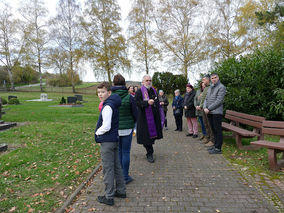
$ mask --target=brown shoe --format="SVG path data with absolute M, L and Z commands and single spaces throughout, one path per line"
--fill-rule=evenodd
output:
M 210 141 L 206 136 L 201 142 L 204 144 L 208 143 Z
M 209 147 L 214 145 L 215 144 L 211 141 L 210 141 L 204 145 L 207 147 Z
M 205 138 L 204 134 L 203 136 L 199 137 L 199 140 L 203 140 Z

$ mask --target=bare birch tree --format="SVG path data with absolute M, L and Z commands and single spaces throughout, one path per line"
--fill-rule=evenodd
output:
M 122 70 L 130 68 L 130 62 L 127 57 L 126 49 L 127 49 L 125 38 L 122 34 L 122 30 L 119 24 L 120 19 L 121 21 L 120 12 L 120 8 L 116 0 L 87 0 L 86 5 L 85 18 L 82 24 L 85 30 L 86 41 L 85 42 L 85 50 L 86 56 L 92 63 L 95 76 L 99 75 L 100 77 L 106 75 L 107 75 L 108 81 L 111 82 L 111 77 L 113 73 Z
M 48 51 L 47 45 L 49 41 L 49 38 L 47 26 L 47 21 L 46 19 L 48 12 L 42 0 L 29 0 L 27 1 L 23 1 L 21 4 L 20 12 L 23 17 L 25 21 L 26 26 L 25 33 L 25 53 L 28 64 L 36 67 L 39 73 L 40 79 L 40 88 L 43 92 L 42 77 L 42 70 L 43 66 L 46 62 L 47 58 L 47 49 Z
M 80 7 L 76 0 L 59 0 L 57 7 L 57 14 L 55 18 L 51 21 L 52 27 L 52 36 L 56 42 L 58 48 L 67 54 L 68 62 L 68 68 L 67 73 L 70 78 L 72 85 L 72 90 L 75 94 L 75 87 L 77 79 L 79 74 L 78 69 L 78 65 L 82 56 L 81 45 L 80 41 L 81 35 L 81 27 L 80 23 L 81 11 Z
M 5 67 L 7 72 L 8 72 L 9 80 L 11 85 L 10 89 L 13 90 L 15 89 L 13 76 L 13 72 L 12 71 L 14 66 L 19 63 L 20 58 L 23 48 L 23 39 L 24 35 L 21 35 L 20 26 L 20 22 L 19 20 L 14 18 L 11 12 L 11 8 L 6 4 L 0 4 L 0 61 L 4 66 Z
M 161 54 L 158 48 L 158 43 L 155 39 L 154 34 L 155 32 L 153 28 L 154 16 L 153 14 L 154 10 L 154 6 L 151 1 L 145 0 L 133 0 L 132 8 L 128 16 L 129 24 L 128 31 L 130 36 L 129 40 L 133 47 L 133 52 L 135 59 L 138 63 L 142 63 L 145 68 L 146 74 L 149 74 L 149 70 L 153 67 L 156 61 L 161 59 Z
M 203 41 L 205 33 L 205 28 L 202 23 L 198 21 L 198 17 L 202 5 L 198 1 L 194 0 L 160 0 L 158 6 L 158 11 L 154 14 L 156 14 L 156 20 L 158 32 L 158 37 L 163 45 L 166 52 L 171 61 L 171 63 L 175 68 L 179 70 L 188 78 L 189 70 L 191 66 L 203 60 L 206 55 L 205 47 L 203 49 Z

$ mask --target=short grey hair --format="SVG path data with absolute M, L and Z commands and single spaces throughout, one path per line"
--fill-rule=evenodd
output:
M 148 74 L 144 75 L 142 78 L 142 83 L 146 77 L 150 77 L 152 80 L 152 77 Z
M 180 94 L 180 90 L 178 89 L 177 88 L 174 92 L 174 93 L 179 92 Z

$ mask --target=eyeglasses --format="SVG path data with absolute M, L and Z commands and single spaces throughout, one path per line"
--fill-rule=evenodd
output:
M 152 82 L 152 80 L 144 80 L 147 82 Z

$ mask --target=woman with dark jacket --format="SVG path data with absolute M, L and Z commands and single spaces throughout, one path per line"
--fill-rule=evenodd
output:
M 119 136 L 119 157 L 121 165 L 123 170 L 124 178 L 126 184 L 130 183 L 134 179 L 129 175 L 130 155 L 131 146 L 132 138 L 132 132 L 136 122 L 137 118 L 137 108 L 135 98 L 128 93 L 128 90 L 125 85 L 125 80 L 123 76 L 119 74 L 114 76 L 113 82 L 114 86 L 112 88 L 112 92 L 119 95 L 121 99 L 121 105 L 119 109 L 119 128 L 118 132 Z
M 198 136 L 198 126 L 195 109 L 194 102 L 194 100 L 196 92 L 191 84 L 187 84 L 186 87 L 186 93 L 184 97 L 184 101 L 183 105 L 185 110 L 185 116 L 187 120 L 188 132 L 189 133 L 185 136 L 193 136 L 193 138 L 197 138 Z
M 172 107 L 173 109 L 173 113 L 175 118 L 176 126 L 176 130 L 174 131 L 182 131 L 182 123 L 183 107 L 183 99 L 180 94 L 180 90 L 178 89 L 176 90 L 175 91 L 175 97 L 173 99 Z
M 168 109 L 167 108 L 168 104 L 169 104 L 167 96 L 165 95 L 163 90 L 159 90 L 159 96 L 158 96 L 160 104 L 162 107 L 164 111 L 165 119 L 165 123 L 164 123 L 166 131 L 168 129 L 167 126 L 167 119 L 166 117 Z

